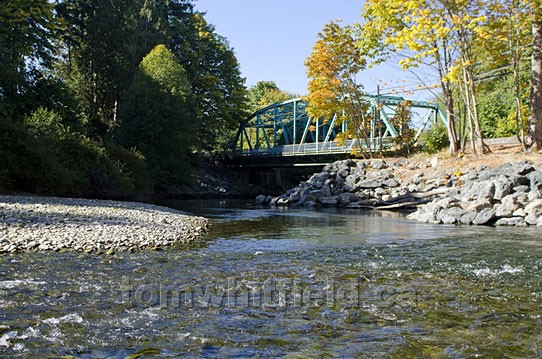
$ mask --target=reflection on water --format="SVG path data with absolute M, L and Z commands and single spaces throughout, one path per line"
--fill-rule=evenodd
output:
M 258 208 L 243 202 L 182 201 L 167 205 L 210 217 L 212 225 L 204 242 L 186 249 L 99 256 L 74 253 L 29 253 L 0 256 L 0 356 L 29 357 L 123 358 L 128 357 L 393 357 L 540 357 L 542 341 L 540 304 L 542 252 L 541 231 L 535 228 L 518 229 L 444 226 L 436 226 L 412 222 L 395 213 L 336 210 L 297 211 L 282 209 Z

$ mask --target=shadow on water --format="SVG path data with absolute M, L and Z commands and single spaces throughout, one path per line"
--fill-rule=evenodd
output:
M 405 357 L 541 357 L 542 321 L 539 306 L 542 295 L 542 243 L 539 229 L 526 229 L 438 226 L 413 222 L 396 213 L 328 209 L 308 211 L 255 207 L 248 201 L 182 201 L 162 204 L 209 217 L 212 225 L 203 245 L 157 252 L 122 253 L 112 256 L 87 255 L 75 253 L 28 253 L 0 256 L 0 356 L 33 357 L 123 358 L 130 357 Z

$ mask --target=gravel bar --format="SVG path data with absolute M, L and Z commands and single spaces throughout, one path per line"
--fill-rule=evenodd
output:
M 143 203 L 67 198 L 24 196 L 0 196 L 0 253 L 10 253 L 26 251 L 74 251 L 108 253 L 149 249 L 158 249 L 177 246 L 196 240 L 207 230 L 208 222 L 205 218 L 193 216 L 177 210 Z

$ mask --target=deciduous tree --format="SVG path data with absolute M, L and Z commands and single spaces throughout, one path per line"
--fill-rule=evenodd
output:
M 336 126 L 345 121 L 349 121 L 349 132 L 344 134 L 339 140 L 344 140 L 348 138 L 363 139 L 370 155 L 372 147 L 369 132 L 372 119 L 368 112 L 368 105 L 363 96 L 362 86 L 356 82 L 356 75 L 365 68 L 366 62 L 354 40 L 351 26 L 342 27 L 336 22 L 330 22 L 324 26 L 323 31 L 318 34 L 318 39 L 311 54 L 305 63 L 309 79 L 308 114 L 314 119 L 319 118 L 330 119 L 333 115 L 337 116 Z M 361 152 L 361 147 L 356 150 Z
M 147 159 L 154 178 L 157 182 L 176 183 L 189 180 L 188 158 L 192 145 L 196 142 L 195 129 L 195 112 L 193 96 L 186 72 L 174 54 L 164 45 L 157 45 L 142 61 L 129 88 L 126 99 L 121 108 L 120 123 L 115 133 L 115 140 L 127 148 L 136 147 Z

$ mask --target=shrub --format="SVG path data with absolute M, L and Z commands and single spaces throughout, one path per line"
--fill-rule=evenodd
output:
M 56 112 L 41 108 L 26 117 L 23 124 L 4 120 L 0 122 L 0 158 L 2 162 L 0 173 L 0 189 L 22 191 L 42 194 L 57 195 L 104 197 L 127 197 L 138 193 L 150 191 L 150 182 L 145 161 L 141 154 L 113 145 L 106 146 L 90 139 L 78 132 L 72 132 Z
M 439 122 L 434 125 L 428 130 L 423 133 L 419 141 L 422 143 L 422 150 L 427 153 L 431 154 L 436 153 L 447 147 L 449 145 L 449 141 L 446 127 Z

